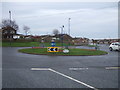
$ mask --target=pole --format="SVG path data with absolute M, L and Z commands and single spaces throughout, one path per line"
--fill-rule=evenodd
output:
M 10 45 L 11 47 L 11 38 L 10 29 L 9 27 L 9 35 Z M 11 11 L 9 11 L 9 15 L 10 21 L 10 26 L 11 28 Z
M 63 46 L 63 33 L 64 25 L 62 25 L 61 30 L 61 38 L 62 48 Z
M 9 11 L 9 12 L 10 24 L 11 26 L 11 11 Z
M 62 48 L 63 46 L 63 34 L 64 24 L 62 27 Z
M 68 18 L 68 33 L 70 37 L 70 22 L 71 18 Z M 70 45 L 70 40 L 68 41 L 69 43 L 69 47 Z
M 61 45 L 63 46 L 62 42 L 63 42 L 62 38 L 63 40 L 62 35 L 63 28 L 61 26 Z
M 70 37 L 70 22 L 71 18 L 68 18 L 68 33 Z

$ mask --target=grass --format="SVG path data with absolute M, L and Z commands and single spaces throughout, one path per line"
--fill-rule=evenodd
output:
M 19 52 L 31 54 L 36 54 L 40 55 L 38 54 L 42 55 L 40 54 L 45 55 L 60 55 L 60 56 L 62 55 L 65 56 L 63 55 L 68 56 L 88 56 L 99 55 L 103 55 L 107 54 L 107 52 L 98 50 L 86 49 L 78 49 L 74 48 L 73 50 L 73 48 L 69 49 L 70 52 L 69 53 L 57 52 L 47 52 L 47 48 L 28 48 L 26 49 L 20 49 Z
M 96 45 L 88 45 L 88 47 L 96 47 Z
M 32 46 L 36 47 L 40 47 L 42 44 L 43 43 L 35 42 L 12 42 L 10 45 L 10 42 L 2 42 L 2 46 L 5 47 L 11 47 L 9 46 L 14 47 L 34 47 Z M 51 46 L 51 43 L 44 43 L 44 46 L 47 47 Z M 56 46 L 62 46 L 62 44 L 60 43 L 56 43 Z M 68 44 L 63 43 L 64 46 L 67 46 Z
M 10 42 L 12 43 L 8 42 L 2 42 L 2 44 L 0 46 L 2 45 L 2 47 L 34 47 L 32 46 L 37 47 L 39 47 L 43 44 L 39 42 Z M 51 43 L 44 43 L 45 48 L 46 47 L 50 47 L 51 45 Z M 63 46 L 74 46 L 72 45 L 73 44 L 69 45 L 65 43 L 63 43 Z M 56 46 L 62 46 L 62 43 L 56 43 Z M 96 47 L 96 45 L 88 45 L 88 47 Z

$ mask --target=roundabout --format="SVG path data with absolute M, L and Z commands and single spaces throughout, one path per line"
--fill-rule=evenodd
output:
M 67 49 L 59 48 L 59 51 L 55 52 L 52 52 L 48 51 L 48 48 L 27 48 L 25 49 L 20 49 L 17 51 L 24 53 L 30 54 L 41 55 L 47 55 L 62 56 L 89 56 L 100 55 L 104 55 L 109 54 L 107 52 L 99 50 L 89 49 L 85 49 L 75 48 L 71 48 Z

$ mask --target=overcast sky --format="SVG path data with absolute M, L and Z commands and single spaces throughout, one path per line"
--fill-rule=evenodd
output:
M 63 24 L 65 26 L 64 31 L 64 33 L 68 33 L 68 18 L 71 18 L 71 36 L 76 37 L 96 38 L 117 38 L 118 36 L 118 3 L 116 2 L 106 2 L 108 3 L 102 2 L 45 2 L 47 3 L 41 2 L 3 2 L 2 5 L 2 17 L 3 19 L 7 19 L 9 18 L 9 14 L 8 11 L 11 10 L 12 14 L 12 20 L 15 20 L 19 26 L 19 33 L 24 33 L 23 30 L 23 26 L 26 25 L 30 27 L 31 34 L 33 35 L 37 35 L 52 34 L 53 29 L 58 29 L 60 32 L 60 28 Z

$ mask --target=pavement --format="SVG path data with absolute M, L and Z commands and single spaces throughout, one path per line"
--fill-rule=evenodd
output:
M 94 89 L 105 88 L 117 88 L 119 87 L 118 82 L 118 70 L 120 70 L 120 68 L 118 64 L 118 59 L 120 52 L 114 51 L 109 51 L 108 45 L 100 45 L 100 50 L 103 50 L 108 52 L 108 54 L 107 55 L 93 56 L 52 56 L 40 55 L 36 55 L 26 54 L 18 52 L 18 49 L 26 48 L 24 47 L 3 47 L 2 54 L 2 87 L 5 88 L 90 88 Z M 78 46 L 77 48 L 84 48 L 79 46 Z

